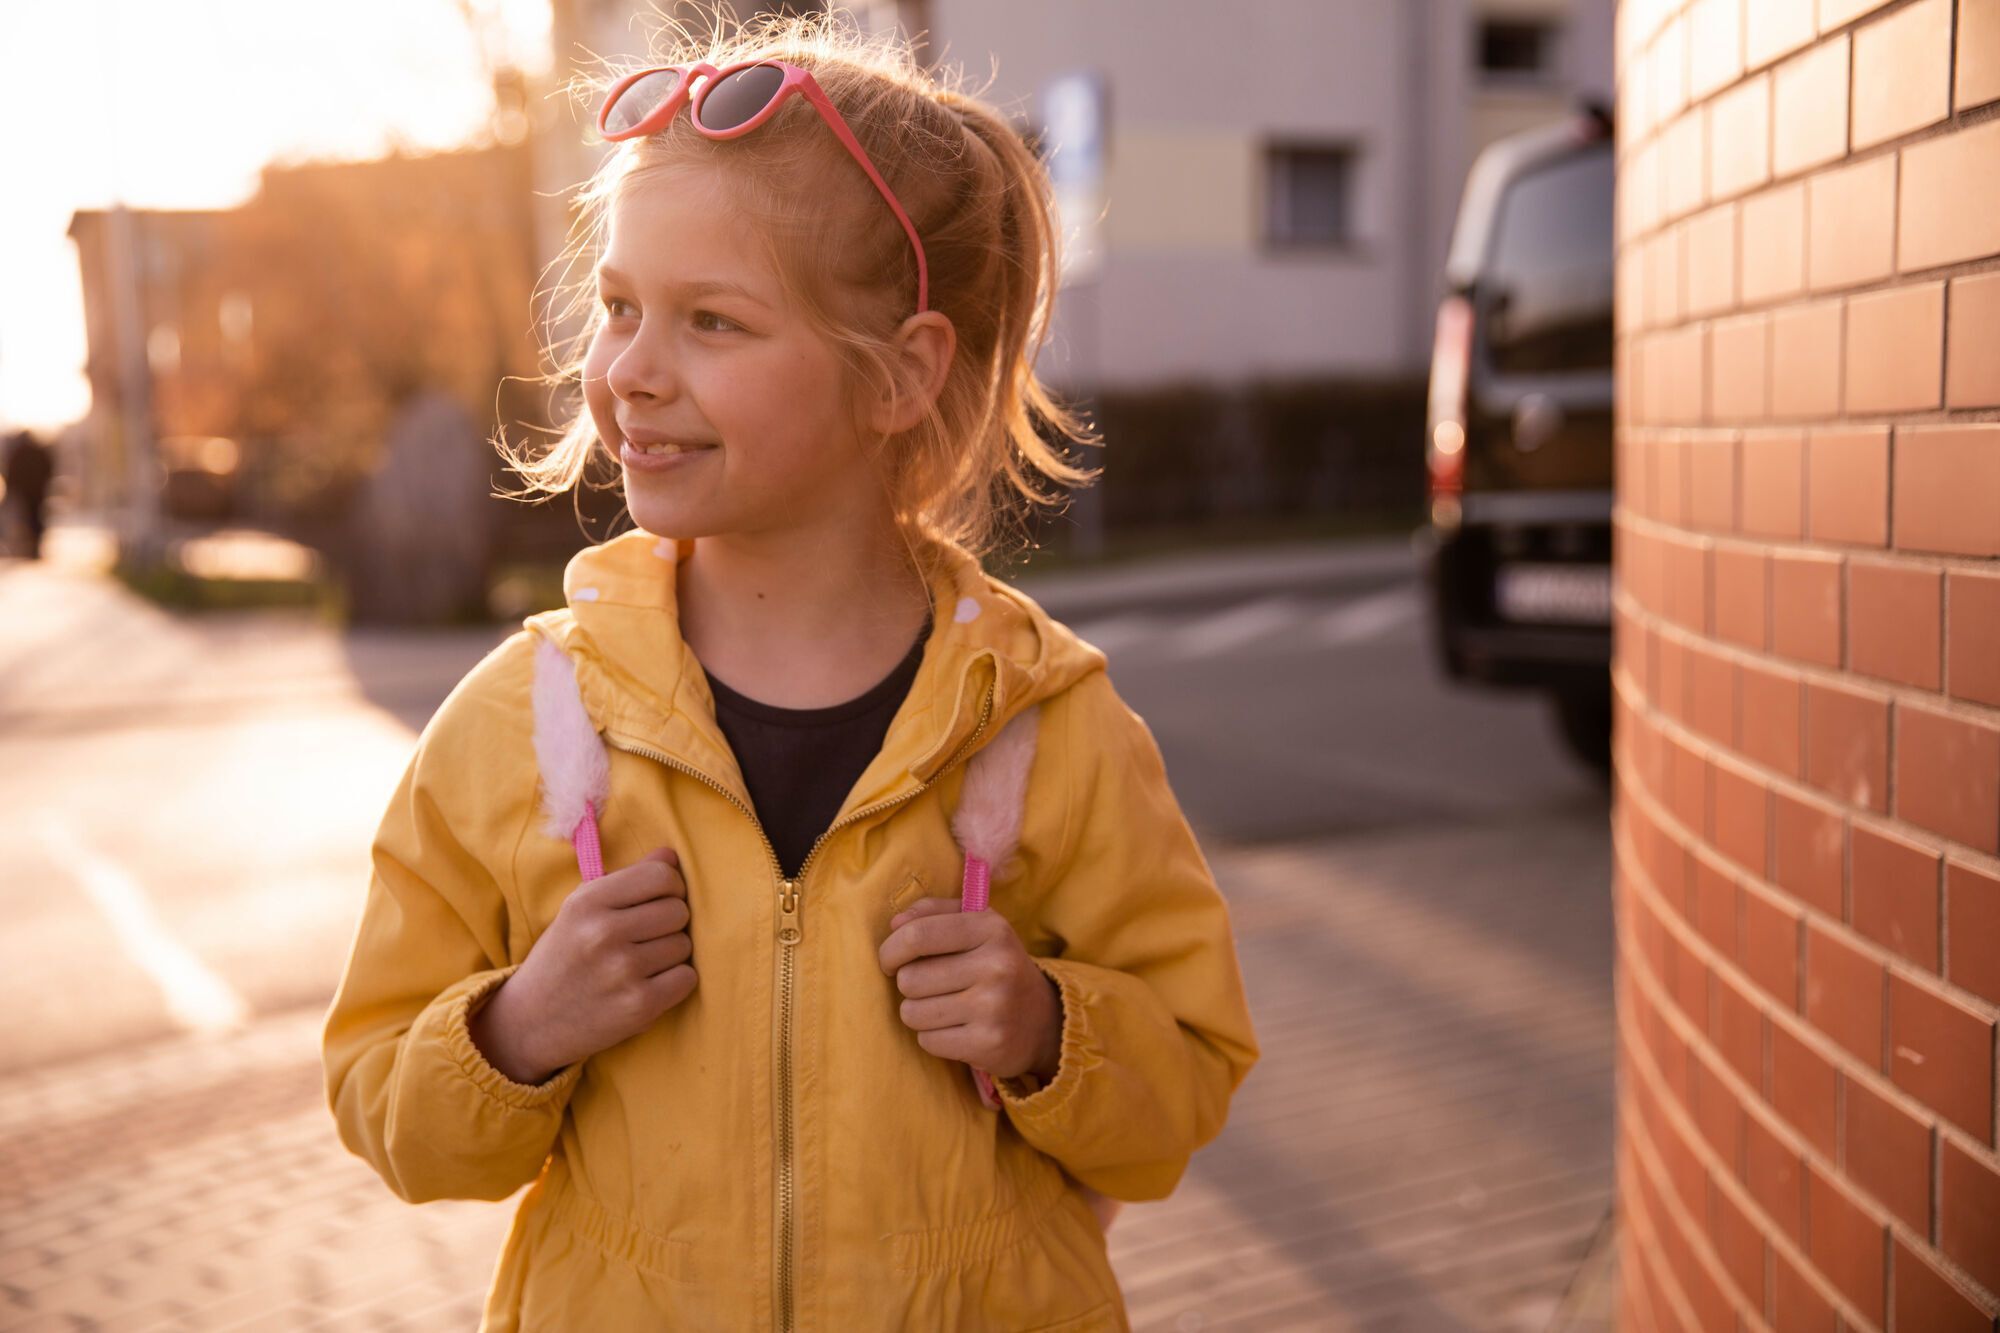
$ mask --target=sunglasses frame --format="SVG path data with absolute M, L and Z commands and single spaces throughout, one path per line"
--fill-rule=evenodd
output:
M 670 123 L 683 104 L 689 104 L 689 120 L 697 132 L 714 141 L 741 138 L 769 120 L 791 96 L 804 96 L 858 164 L 890 207 L 911 243 L 917 267 L 917 313 L 927 311 L 928 275 L 926 254 L 912 221 L 849 127 L 808 70 L 781 60 L 753 59 L 718 68 L 706 62 L 653 67 L 628 74 L 612 87 L 602 103 L 597 119 L 600 136 L 610 143 L 658 133 Z M 724 131 L 703 126 L 699 115 L 710 91 L 731 75 L 758 66 L 770 66 L 783 72 L 781 85 L 762 108 L 743 122 Z M 673 91 L 630 128 L 612 132 L 605 127 L 614 105 L 634 84 L 652 75 L 670 71 L 681 75 Z

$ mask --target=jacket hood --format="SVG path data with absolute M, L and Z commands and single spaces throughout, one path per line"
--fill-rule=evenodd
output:
M 694 541 L 634 530 L 576 553 L 564 572 L 566 607 L 530 616 L 524 624 L 563 649 L 575 663 L 578 688 L 594 723 L 612 744 L 651 750 L 705 773 L 749 803 L 739 767 L 717 724 L 707 678 L 679 630 L 675 568 L 694 550 Z M 846 809 L 874 803 L 928 782 L 965 749 L 976 750 L 995 737 L 1008 721 L 1105 667 L 1105 655 L 1046 614 L 1031 597 L 985 573 L 971 553 L 954 544 L 937 544 L 936 572 L 929 576 L 933 627 L 908 696 L 890 724 L 882 749 L 850 793 Z

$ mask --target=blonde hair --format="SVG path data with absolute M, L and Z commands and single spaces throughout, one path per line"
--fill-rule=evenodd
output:
M 604 92 L 623 74 L 653 65 L 783 60 L 811 71 L 906 210 L 924 245 L 928 267 L 928 305 L 952 321 L 957 346 L 945 383 L 918 425 L 886 441 L 884 485 L 906 543 L 919 558 L 924 538 L 957 544 L 981 558 L 995 551 L 1009 526 L 1025 533 L 1038 508 L 1063 502 L 1040 482 L 1079 485 L 1100 475 L 1067 463 L 1053 443 L 1102 444 L 1083 416 L 1053 398 L 1034 373 L 1035 358 L 1048 336 L 1060 269 L 1059 235 L 1047 172 L 1005 115 L 962 87 L 962 74 L 919 69 L 908 44 L 892 34 L 866 37 L 834 14 L 764 15 L 738 24 L 718 8 L 706 36 L 669 21 L 650 58 L 573 83 L 593 117 Z M 636 174 L 688 163 L 727 164 L 731 193 L 765 247 L 789 302 L 841 358 L 849 410 L 863 388 L 901 396 L 892 358 L 894 334 L 916 305 L 916 266 L 907 236 L 872 184 L 804 98 L 793 98 L 773 119 L 741 139 L 713 142 L 683 126 L 620 144 L 576 192 L 577 213 L 549 308 L 548 352 L 557 369 L 542 380 L 564 392 L 580 388 L 584 358 L 601 320 L 591 272 L 616 192 Z M 511 498 L 532 499 L 571 491 L 599 460 L 616 468 L 579 396 L 551 445 L 534 456 L 497 438 L 496 445 L 527 484 Z

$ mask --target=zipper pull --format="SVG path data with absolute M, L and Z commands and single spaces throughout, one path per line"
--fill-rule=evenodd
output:
M 800 896 L 796 881 L 781 879 L 778 900 L 779 914 L 777 937 L 780 942 L 788 947 L 798 944 L 802 937 L 802 920 L 800 912 Z

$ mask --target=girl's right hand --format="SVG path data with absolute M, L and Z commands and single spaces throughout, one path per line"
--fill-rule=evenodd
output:
M 582 885 L 570 894 L 521 967 L 490 995 L 471 1020 L 472 1039 L 491 1063 L 516 1083 L 539 1084 L 563 1068 L 641 1032 L 694 991 L 697 979 L 692 967 L 686 887 L 674 849 L 661 847 L 627 867 Z

